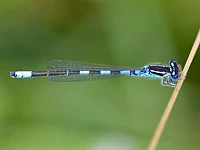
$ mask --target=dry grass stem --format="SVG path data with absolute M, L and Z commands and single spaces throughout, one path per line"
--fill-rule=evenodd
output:
M 180 80 L 178 82 L 174 90 L 166 108 L 160 121 L 149 145 L 148 150 L 155 150 L 159 141 L 161 135 L 163 131 L 170 114 L 175 102 L 180 90 L 186 76 L 193 59 L 200 43 L 200 28 L 195 41 L 189 55 L 183 70 L 181 74 Z

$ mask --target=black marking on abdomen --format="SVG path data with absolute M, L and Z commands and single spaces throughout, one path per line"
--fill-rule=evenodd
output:
M 141 73 L 141 69 L 137 68 L 139 69 L 130 70 L 130 75 L 132 75 L 139 76 Z
M 100 71 L 89 71 L 90 76 L 91 75 L 96 74 L 100 74 Z
M 15 77 L 16 79 L 17 76 L 15 72 L 10 72 L 10 76 L 13 77 Z
M 68 71 L 68 75 L 76 75 L 80 74 L 80 71 Z
M 54 76 L 65 75 L 68 73 L 64 71 L 48 71 L 50 72 L 46 71 L 48 72 L 44 71 L 38 71 L 36 72 L 32 72 L 31 77 L 38 77 L 42 76 L 40 77 L 45 76 Z
M 120 71 L 111 71 L 110 75 L 111 74 L 120 74 Z
M 36 77 L 43 76 L 47 76 L 47 72 L 46 71 L 42 72 L 44 71 L 34 71 L 36 72 L 32 72 L 31 77 Z
M 47 72 L 47 76 L 57 76 L 66 75 L 68 73 L 65 71 L 50 71 L 52 72 Z

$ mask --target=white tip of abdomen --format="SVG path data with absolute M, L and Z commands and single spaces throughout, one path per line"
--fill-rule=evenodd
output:
M 31 78 L 32 76 L 32 71 L 17 71 L 15 72 L 10 72 L 10 77 L 15 78 Z

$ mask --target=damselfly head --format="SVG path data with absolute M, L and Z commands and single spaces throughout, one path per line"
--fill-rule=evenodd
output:
M 170 60 L 169 64 L 170 68 L 170 72 L 172 81 L 176 81 L 180 78 L 181 72 L 181 68 L 177 61 L 173 60 Z

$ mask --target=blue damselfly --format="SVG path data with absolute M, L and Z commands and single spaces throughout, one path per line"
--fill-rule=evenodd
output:
M 83 81 L 98 80 L 121 76 L 125 75 L 129 76 L 144 77 L 156 79 L 160 79 L 160 81 L 161 85 L 166 86 L 175 87 L 175 82 L 179 80 L 181 71 L 181 69 L 177 61 L 173 60 L 169 60 L 169 65 L 167 66 L 160 64 L 152 64 L 146 65 L 140 68 L 127 67 L 119 66 L 108 65 L 98 64 L 94 64 L 88 63 L 78 62 L 63 60 L 54 60 L 50 62 L 52 66 L 46 67 L 52 70 L 50 71 L 20 71 L 10 72 L 10 76 L 13 78 L 23 78 L 40 77 L 44 76 L 49 78 L 51 81 L 64 82 L 76 82 Z

